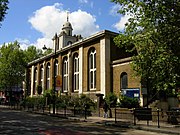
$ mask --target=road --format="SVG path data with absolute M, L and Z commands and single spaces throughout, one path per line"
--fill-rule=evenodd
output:
M 114 127 L 102 125 L 97 125 L 99 124 L 71 120 L 54 117 L 45 115 L 42 115 L 25 112 L 18 111 L 5 109 L 0 109 L 0 120 L 1 118 L 0 127 L 0 134 L 7 135 L 98 135 L 96 134 L 103 135 L 146 135 L 167 135 L 158 133 L 145 131 L 141 130 L 131 129 L 126 128 Z

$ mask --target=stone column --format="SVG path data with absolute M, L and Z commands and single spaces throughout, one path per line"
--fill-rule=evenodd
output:
M 109 92 L 111 87 L 110 84 L 110 77 L 111 79 L 110 74 L 110 39 L 106 37 L 100 40 L 100 71 L 101 69 L 100 74 L 101 81 L 100 85 L 101 93 L 104 94 L 105 97 L 108 90 Z
M 40 83 L 40 79 L 41 81 L 40 76 L 40 64 L 38 62 L 37 67 L 37 85 L 41 84 Z
M 42 89 L 42 93 L 43 95 L 46 88 L 46 62 L 44 60 L 43 65 L 43 76 Z
M 33 94 L 33 90 L 34 86 L 33 88 L 34 84 L 34 64 L 31 69 L 31 95 L 30 95 L 32 98 Z
M 68 53 L 68 94 L 71 94 L 72 92 L 72 79 L 73 81 L 72 76 L 72 71 L 73 65 L 72 67 L 73 62 L 72 64 L 73 60 L 72 56 L 73 58 L 71 51 L 71 49 Z
M 50 63 L 50 88 L 53 88 L 53 84 L 54 76 L 54 60 L 55 59 L 51 58 Z
M 62 56 L 60 54 L 58 57 L 58 61 L 59 67 L 58 72 L 60 76 L 61 80 L 61 85 L 62 83 L 62 77 L 63 79 L 62 74 Z M 60 91 L 58 92 L 61 97 L 62 89 L 62 85 L 60 88 Z
M 83 49 L 82 45 L 79 49 L 79 94 L 82 94 L 83 92 Z

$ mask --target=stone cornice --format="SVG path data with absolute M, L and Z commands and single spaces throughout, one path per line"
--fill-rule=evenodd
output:
M 127 58 L 120 59 L 118 60 L 112 61 L 111 65 L 121 64 L 122 63 L 131 62 L 132 60 L 132 58 L 131 57 L 127 57 Z
M 86 38 L 80 40 L 76 42 L 69 46 L 64 47 L 61 49 L 56 51 L 56 55 L 57 55 L 70 49 L 74 48 L 78 46 L 80 46 L 87 43 L 99 38 L 104 37 L 102 36 L 108 35 L 114 37 L 118 35 L 119 34 L 108 30 L 104 30 L 102 31 L 101 31 L 90 36 Z M 30 62 L 29 62 L 27 66 L 30 66 L 37 63 L 45 60 L 49 58 L 54 57 L 55 53 L 53 52 L 47 55 L 37 59 Z

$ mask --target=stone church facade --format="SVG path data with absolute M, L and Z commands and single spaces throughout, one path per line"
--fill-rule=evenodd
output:
M 71 24 L 67 18 L 67 22 L 64 24 L 61 32 L 53 37 L 53 45 L 54 51 L 47 55 L 38 59 L 28 63 L 26 75 L 27 79 L 26 89 L 28 95 L 32 97 L 38 95 L 36 89 L 37 85 L 41 85 L 43 90 L 42 95 L 46 90 L 54 88 L 53 87 L 54 76 L 59 76 L 60 80 L 60 87 L 56 90 L 62 94 L 67 94 L 72 96 L 77 95 L 85 94 L 96 100 L 97 99 L 96 94 L 102 94 L 105 96 L 110 92 L 114 92 L 118 97 L 123 89 L 129 88 L 130 89 L 140 89 L 140 84 L 139 79 L 133 76 L 133 72 L 130 66 L 131 59 L 131 55 L 125 52 L 125 50 L 119 48 L 113 43 L 113 38 L 119 34 L 111 31 L 105 30 L 99 32 L 86 38 L 82 38 L 81 35 L 72 35 L 73 28 Z M 139 95 L 141 99 L 141 91 Z

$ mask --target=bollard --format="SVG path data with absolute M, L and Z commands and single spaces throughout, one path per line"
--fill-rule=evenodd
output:
M 158 128 L 160 128 L 159 117 L 159 109 L 157 109 L 158 119 Z

